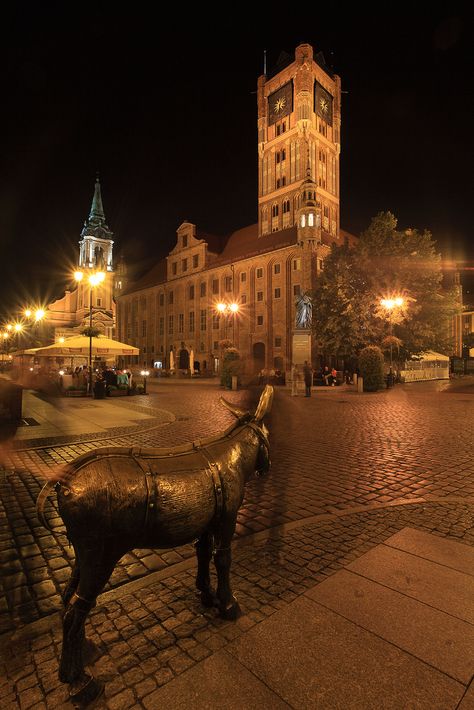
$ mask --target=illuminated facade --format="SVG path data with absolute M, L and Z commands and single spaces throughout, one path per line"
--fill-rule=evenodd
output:
M 54 328 L 55 341 L 60 337 L 70 337 L 79 333 L 90 324 L 90 302 L 91 294 L 88 276 L 98 271 L 102 272 L 106 275 L 102 283 L 92 289 L 92 325 L 108 337 L 112 337 L 115 324 L 115 308 L 114 293 L 116 282 L 113 265 L 113 234 L 106 224 L 102 201 L 100 183 L 97 177 L 90 214 L 83 227 L 79 244 L 79 255 L 77 269 L 83 273 L 83 277 L 74 290 L 66 290 L 64 297 L 50 304 L 46 316 L 49 325 Z
M 202 370 L 217 370 L 221 340 L 231 340 L 238 349 L 249 372 L 264 368 L 286 370 L 296 359 L 297 338 L 306 336 L 308 359 L 316 360 L 309 329 L 303 334 L 295 328 L 296 300 L 312 289 L 332 244 L 353 238 L 339 226 L 339 166 L 341 121 L 340 100 L 341 92 L 340 79 L 328 70 L 321 55 L 314 56 L 311 45 L 303 44 L 296 48 L 295 57 L 272 75 L 261 76 L 258 81 L 258 223 L 237 231 L 223 239 L 201 232 L 193 223 L 185 222 L 178 228 L 176 244 L 168 256 L 118 299 L 117 338 L 140 348 L 142 354 L 135 364 L 168 368 L 172 363 L 178 369 L 188 369 L 190 352 Z M 238 303 L 239 312 L 219 314 L 217 305 Z

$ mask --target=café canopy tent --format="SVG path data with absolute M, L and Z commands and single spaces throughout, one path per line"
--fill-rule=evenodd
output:
M 26 353 L 33 354 L 37 357 L 45 356 L 53 356 L 68 357 L 81 356 L 86 357 L 89 355 L 90 341 L 92 339 L 92 354 L 95 356 L 101 356 L 105 359 L 118 356 L 126 356 L 139 355 L 139 349 L 130 345 L 101 336 L 89 338 L 89 336 L 79 335 L 64 340 L 63 342 L 57 342 L 51 345 L 32 349 Z

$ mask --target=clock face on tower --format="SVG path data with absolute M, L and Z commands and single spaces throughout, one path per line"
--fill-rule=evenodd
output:
M 269 95 L 268 100 L 268 122 L 270 126 L 285 116 L 291 113 L 293 109 L 293 91 L 292 82 L 289 82 L 276 91 Z
M 314 102 L 316 114 L 330 125 L 332 124 L 333 97 L 317 82 L 315 82 L 315 91 Z

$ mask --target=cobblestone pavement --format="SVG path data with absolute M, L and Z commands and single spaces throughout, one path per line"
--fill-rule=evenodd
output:
M 203 612 L 194 596 L 194 560 L 191 546 L 168 551 L 136 550 L 122 559 L 108 585 L 118 597 L 92 612 L 89 633 L 100 654 L 93 673 L 106 682 L 106 708 L 153 707 L 153 690 L 246 630 L 323 578 L 406 525 L 454 537 L 474 546 L 474 487 L 472 394 L 467 390 L 454 392 L 437 383 L 401 387 L 371 395 L 359 395 L 348 389 L 317 390 L 311 398 L 291 398 L 286 390 L 278 388 L 269 422 L 272 438 L 272 468 L 269 476 L 249 483 L 237 526 L 241 541 L 234 552 L 233 583 L 245 614 L 236 624 L 221 621 L 210 611 Z M 11 468 L 2 481 L 1 494 L 4 514 L 0 519 L 0 560 L 3 572 L 2 631 L 9 632 L 26 624 L 24 638 L 17 632 L 11 644 L 7 633 L 3 637 L 5 684 L 0 688 L 1 707 L 39 708 L 62 707 L 66 692 L 56 679 L 59 627 L 55 614 L 34 624 L 29 623 L 59 609 L 59 593 L 69 574 L 72 553 L 58 533 L 62 524 L 53 506 L 48 509 L 54 535 L 40 527 L 34 512 L 34 501 L 49 467 L 96 447 L 99 442 L 91 440 L 11 452 Z M 100 445 L 174 445 L 224 429 L 233 419 L 218 403 L 219 389 L 188 386 L 175 389 L 169 386 L 148 397 L 143 405 L 156 411 L 157 427 L 143 432 L 114 432 L 115 439 L 101 440 Z M 227 398 L 245 407 L 256 393 L 247 391 L 227 394 Z

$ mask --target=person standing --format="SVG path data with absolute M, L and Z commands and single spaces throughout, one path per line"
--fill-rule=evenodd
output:
M 305 388 L 305 397 L 311 397 L 311 389 L 313 376 L 313 372 L 311 366 L 305 360 L 303 369 Z
M 291 396 L 297 396 L 298 394 L 298 369 L 296 364 L 294 363 L 291 370 L 291 379 L 292 383 Z

